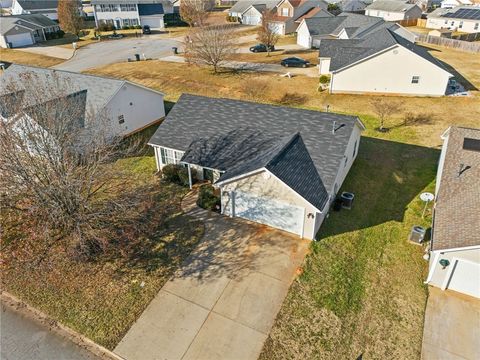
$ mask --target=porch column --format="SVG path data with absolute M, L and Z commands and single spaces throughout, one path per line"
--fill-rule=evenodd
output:
M 187 165 L 188 169 L 189 183 L 189 188 L 192 189 L 192 180 L 191 169 L 190 164 Z

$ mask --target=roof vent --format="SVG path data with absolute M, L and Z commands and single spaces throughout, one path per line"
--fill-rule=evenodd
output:
M 463 150 L 480 152 L 480 139 L 464 138 L 463 149 Z
M 345 126 L 345 124 L 343 123 L 338 126 L 337 127 L 337 122 L 335 121 L 333 121 L 332 128 L 332 134 L 334 135 L 336 132 L 338 130 Z
M 471 168 L 471 166 L 467 165 L 466 166 L 462 163 L 461 165 L 460 163 L 460 167 L 458 173 L 458 177 L 460 177 L 463 173 Z

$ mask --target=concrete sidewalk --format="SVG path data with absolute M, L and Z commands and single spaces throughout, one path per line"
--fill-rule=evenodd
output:
M 458 359 L 475 360 L 480 359 L 480 300 L 451 291 L 444 291 L 435 287 L 429 287 L 429 296 L 426 309 L 422 350 L 422 360 L 445 360 L 449 359 L 454 360 Z
M 182 267 L 162 289 L 114 350 L 119 355 L 128 360 L 179 359 L 253 359 L 257 359 L 298 268 L 302 263 L 310 242 L 280 231 L 238 219 L 232 219 L 200 209 L 195 206 L 195 196 L 190 193 L 183 202 L 188 214 L 204 220 L 206 227 L 204 239 L 188 258 Z

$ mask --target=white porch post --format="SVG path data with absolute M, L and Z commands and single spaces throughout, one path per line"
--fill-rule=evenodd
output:
M 188 169 L 189 183 L 189 188 L 192 189 L 192 180 L 191 169 L 190 164 L 187 165 Z

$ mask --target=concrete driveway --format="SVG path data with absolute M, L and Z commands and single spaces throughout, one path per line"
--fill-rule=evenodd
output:
M 422 360 L 458 360 L 463 359 L 472 360 L 476 360 L 480 359 L 480 300 L 451 291 L 444 291 L 434 287 L 430 287 L 425 317 L 422 351 Z
M 190 214 L 200 218 L 206 223 L 206 232 L 203 240 L 172 279 L 165 285 L 114 350 L 119 355 L 128 360 L 171 359 L 257 359 L 298 267 L 302 264 L 310 242 L 286 233 L 238 219 L 231 219 L 196 208 L 194 204 L 195 197 L 190 195 L 183 201 Z
M 119 62 L 125 62 L 129 58 L 135 59 L 135 54 L 144 54 L 148 58 L 158 58 L 171 55 L 173 46 L 180 47 L 179 38 L 169 38 L 164 35 L 153 35 L 151 36 L 145 36 L 141 38 L 136 38 L 104 41 L 88 45 L 77 50 L 74 56 L 69 60 L 53 67 L 56 69 L 80 72 L 90 69 Z

